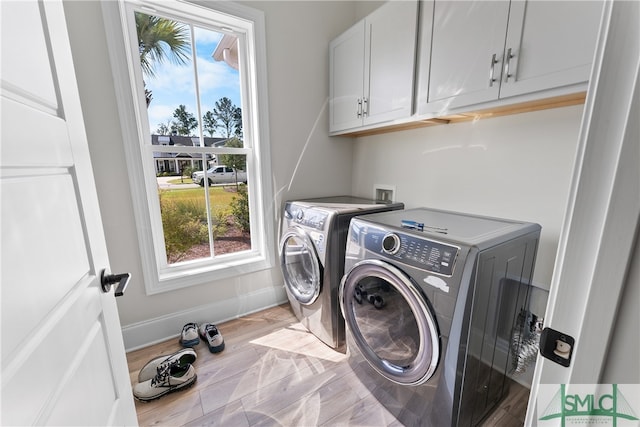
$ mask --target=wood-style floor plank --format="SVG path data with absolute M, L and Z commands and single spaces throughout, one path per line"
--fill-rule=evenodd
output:
M 238 427 L 271 426 L 340 426 L 395 427 L 403 425 L 371 395 L 366 384 L 362 384 L 348 365 L 346 355 L 332 350 L 307 331 L 296 319 L 288 305 L 284 304 L 218 325 L 225 341 L 225 351 L 213 355 L 203 342 L 195 347 L 198 357 L 194 364 L 198 377 L 194 386 L 146 403 L 135 401 L 140 426 L 170 425 L 175 426 L 231 426 Z M 525 387 L 512 382 L 510 393 L 482 426 L 523 426 L 529 392 Z M 127 354 L 132 385 L 136 383 L 139 370 L 152 358 L 173 353 L 181 348 L 176 338 Z

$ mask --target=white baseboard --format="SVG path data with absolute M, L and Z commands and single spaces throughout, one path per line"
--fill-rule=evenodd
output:
M 122 332 L 126 351 L 129 352 L 173 338 L 179 339 L 183 324 L 191 322 L 199 323 L 203 322 L 220 323 L 287 302 L 286 290 L 282 287 L 265 288 L 249 294 L 241 295 L 236 298 L 219 301 L 210 304 L 197 306 L 190 309 L 126 326 L 122 328 Z

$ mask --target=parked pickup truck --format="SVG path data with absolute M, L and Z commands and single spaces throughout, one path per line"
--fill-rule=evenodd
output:
M 247 182 L 247 176 L 246 172 L 238 170 L 236 171 L 234 168 L 223 165 L 219 165 L 207 170 L 207 176 L 209 185 L 215 184 L 234 183 L 238 182 L 245 183 Z M 201 171 L 196 171 L 191 176 L 194 183 L 204 186 L 204 173 Z

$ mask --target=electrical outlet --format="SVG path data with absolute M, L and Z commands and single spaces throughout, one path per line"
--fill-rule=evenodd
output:
M 374 200 L 386 203 L 390 203 L 394 202 L 395 198 L 395 186 L 382 184 L 374 184 L 373 195 Z

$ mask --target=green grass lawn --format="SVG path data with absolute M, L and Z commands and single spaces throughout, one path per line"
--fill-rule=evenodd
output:
M 182 181 L 180 178 L 172 179 L 167 182 L 170 184 L 176 185 L 187 184 L 193 184 L 193 182 L 191 178 L 189 177 L 183 177 Z
M 163 199 L 177 201 L 194 203 L 201 206 L 204 211 L 205 207 L 204 188 L 189 188 L 187 189 L 166 189 L 160 190 L 160 194 Z M 232 200 L 236 195 L 235 186 L 221 187 L 209 187 L 210 204 L 214 212 L 229 211 Z

